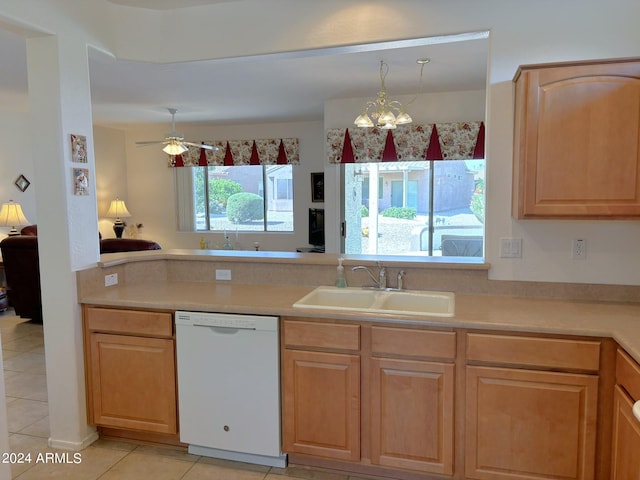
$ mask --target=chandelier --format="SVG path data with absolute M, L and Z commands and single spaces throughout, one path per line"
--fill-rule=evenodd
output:
M 386 91 L 385 80 L 389 70 L 388 64 L 382 60 L 380 62 L 380 73 L 381 87 L 378 93 L 375 101 L 368 101 L 364 106 L 362 113 L 355 119 L 354 124 L 359 127 L 365 128 L 370 127 L 374 127 L 374 120 L 381 129 L 395 129 L 397 125 L 408 124 L 413 121 L 411 117 L 405 110 L 405 106 L 399 101 L 389 99 Z M 420 88 L 422 84 L 422 71 L 425 64 L 430 62 L 430 58 L 420 58 L 416 62 L 421 65 L 420 80 Z M 414 98 L 409 103 L 413 102 Z

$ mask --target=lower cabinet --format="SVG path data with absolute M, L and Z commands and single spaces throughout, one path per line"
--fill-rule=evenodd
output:
M 640 399 L 640 366 L 620 349 L 617 353 L 616 366 L 616 383 L 614 395 L 612 458 L 612 467 L 611 480 L 617 480 L 640 479 L 640 420 L 633 414 L 633 407 Z
M 634 403 L 631 398 L 620 386 L 616 386 L 614 394 L 614 415 L 613 420 L 614 424 L 612 448 L 612 480 L 624 480 L 640 478 L 640 420 L 633 415 L 632 410 Z
M 449 474 L 453 473 L 453 445 L 454 365 L 450 364 L 380 358 L 372 358 L 371 363 L 371 462 L 377 465 L 426 472 Z
M 467 367 L 466 466 L 466 477 L 477 479 L 593 479 L 595 460 L 598 376 L 503 368 Z
M 283 399 L 284 421 L 284 450 L 288 452 L 296 452 L 344 460 L 360 460 L 360 359 L 358 355 L 285 350 L 283 358 L 283 367 L 284 395 Z
M 391 469 L 410 472 L 448 474 L 453 473 L 455 333 L 408 328 L 393 328 L 352 323 L 346 324 L 290 318 L 283 320 L 283 387 L 284 451 L 291 454 L 298 453 L 326 459 L 351 462 L 367 468 L 382 469 L 371 473 L 387 472 Z
M 557 479 L 594 480 L 598 407 L 598 392 L 599 342 L 483 334 L 469 334 L 467 338 L 465 458 L 465 478 L 487 480 L 542 480 Z M 498 366 L 468 365 L 475 362 L 481 363 L 492 362 Z M 588 373 L 573 373 L 556 371 L 563 370 L 583 370 Z
M 177 431 L 177 405 L 175 359 L 175 342 L 173 336 L 172 314 L 165 312 L 152 312 L 132 310 L 84 307 L 85 353 L 89 422 L 98 426 L 174 435 Z

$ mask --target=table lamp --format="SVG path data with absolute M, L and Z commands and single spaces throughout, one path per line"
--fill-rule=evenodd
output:
M 15 236 L 20 234 L 16 227 L 30 224 L 29 223 L 22 210 L 21 205 L 13 202 L 13 200 L 9 200 L 9 203 L 4 203 L 0 210 L 0 226 L 8 226 L 12 227 L 8 234 L 10 236 Z
M 108 210 L 106 216 L 110 218 L 115 218 L 113 229 L 117 238 L 122 238 L 123 230 L 124 232 L 125 225 L 121 218 L 132 217 L 123 200 L 116 199 L 112 201 Z

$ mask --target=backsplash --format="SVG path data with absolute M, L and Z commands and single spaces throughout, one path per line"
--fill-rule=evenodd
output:
M 300 255 L 294 258 L 211 256 L 191 256 L 182 254 L 173 258 L 168 250 L 161 255 L 156 254 L 137 258 L 133 261 L 104 262 L 101 266 L 77 272 L 79 295 L 106 288 L 115 288 L 104 286 L 104 275 L 118 273 L 119 286 L 159 282 L 189 282 L 288 285 L 307 286 L 334 285 L 337 261 L 331 255 L 321 256 L 312 254 Z M 383 262 L 387 268 L 388 286 L 395 287 L 398 272 L 404 269 L 403 289 L 450 291 L 460 294 L 477 294 L 551 298 L 596 301 L 640 303 L 640 286 L 584 284 L 549 282 L 498 281 L 488 279 L 488 265 L 433 264 L 404 262 Z M 357 264 L 369 265 L 375 271 L 375 262 L 346 259 L 344 264 L 348 286 L 369 286 L 373 283 L 365 271 L 351 272 L 351 267 Z M 216 270 L 231 270 L 231 280 L 216 280 Z

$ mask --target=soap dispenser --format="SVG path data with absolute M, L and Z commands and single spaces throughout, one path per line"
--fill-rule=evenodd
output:
M 339 288 L 346 288 L 347 284 L 344 271 L 343 262 L 344 258 L 340 257 L 338 260 L 337 274 L 336 279 L 335 286 Z

